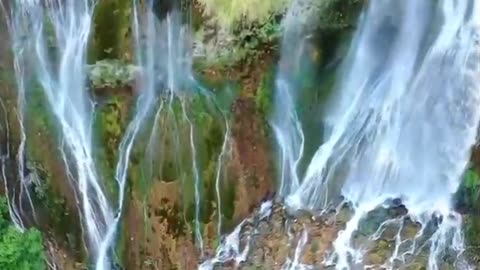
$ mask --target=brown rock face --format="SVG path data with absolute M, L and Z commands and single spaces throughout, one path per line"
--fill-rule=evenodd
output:
M 269 144 L 265 136 L 265 128 L 264 124 L 258 116 L 255 105 L 254 100 L 247 98 L 239 98 L 234 105 L 234 117 L 233 136 L 234 140 L 233 163 L 235 167 L 234 171 L 238 173 L 236 186 L 238 191 L 236 195 L 237 205 L 235 215 L 237 220 L 246 217 L 251 211 L 256 206 L 272 191 L 272 166 L 269 153 Z

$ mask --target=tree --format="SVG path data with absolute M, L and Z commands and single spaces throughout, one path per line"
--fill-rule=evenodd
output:
M 9 221 L 8 209 L 8 205 L 5 197 L 0 197 L 0 265 L 0 269 L 9 270 L 44 270 L 46 269 L 44 248 L 43 247 L 42 235 L 37 229 L 31 228 L 23 232 L 18 231 Z

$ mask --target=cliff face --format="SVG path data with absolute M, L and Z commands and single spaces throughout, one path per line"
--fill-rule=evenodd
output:
M 118 264 L 127 269 L 195 269 L 199 262 L 214 255 L 219 242 L 219 233 L 229 233 L 244 219 L 252 215 L 266 199 L 272 198 L 277 189 L 276 180 L 275 147 L 268 121 L 270 114 L 275 72 L 279 57 L 280 22 L 286 9 L 272 8 L 263 20 L 229 22 L 227 26 L 220 23 L 211 11 L 205 12 L 204 1 L 194 1 L 190 5 L 180 6 L 189 12 L 193 32 L 193 72 L 201 86 L 211 90 L 216 105 L 212 105 L 211 100 L 199 94 L 186 98 L 187 114 L 192 123 L 185 120 L 179 99 L 168 105 L 172 107 L 157 117 L 151 117 L 138 137 L 130 157 L 125 204 L 117 248 Z M 136 84 L 140 79 L 133 61 L 130 1 L 106 1 L 99 2 L 96 13 L 90 52 L 90 96 L 96 104 L 96 113 L 93 124 L 96 165 L 104 186 L 113 202 L 117 194 L 114 176 L 120 143 L 135 110 Z M 88 262 L 75 191 L 68 179 L 58 146 L 61 141 L 56 125 L 40 91 L 33 89 L 28 95 L 25 116 L 27 174 L 36 175 L 40 179 L 29 186 L 39 219 L 34 219 L 31 211 L 26 211 L 23 215 L 29 226 L 36 226 L 42 231 L 49 256 L 62 269 L 85 269 Z M 315 23 L 309 43 L 309 59 L 315 72 L 322 75 L 319 81 L 306 82 L 305 87 L 312 89 L 312 95 L 302 98 L 320 103 L 328 94 L 335 76 L 333 70 L 344 55 L 343 43 L 348 42 L 363 1 L 347 1 L 328 1 L 328 5 L 320 7 L 321 15 Z M 3 152 L 9 146 L 7 185 L 14 185 L 18 179 L 18 148 L 21 132 L 16 111 L 17 107 L 14 76 L 9 45 L 4 41 L 0 46 L 0 98 L 6 109 L 0 108 L 0 119 L 8 119 L 9 130 L 5 129 L 6 121 L 0 120 L 0 148 Z M 283 248 L 291 242 L 281 224 L 287 220 L 292 223 L 296 244 L 301 237 L 300 230 L 279 204 L 275 204 L 273 220 L 261 224 L 262 238 L 253 250 L 253 261 L 244 267 L 264 267 L 276 269 L 285 262 L 289 251 Z M 316 234 L 308 244 L 308 251 L 303 259 L 307 263 L 319 263 L 317 257 L 327 249 L 332 238 L 344 224 L 324 221 L 311 221 L 309 217 L 302 217 Z M 381 246 L 372 253 L 370 260 L 375 260 L 385 255 Z M 6 24 L 0 24 L 0 40 L 8 40 Z M 192 155 L 197 162 L 199 177 L 194 176 Z M 195 153 L 190 145 L 192 129 L 195 139 Z M 306 106 L 302 112 L 306 115 L 315 111 Z M 412 224 L 408 233 L 414 233 L 417 228 Z M 477 224 L 476 218 L 471 218 L 468 224 Z M 472 203 L 478 208 L 478 200 Z M 204 249 L 198 249 L 201 241 Z M 4 181 L 1 191 L 5 193 Z

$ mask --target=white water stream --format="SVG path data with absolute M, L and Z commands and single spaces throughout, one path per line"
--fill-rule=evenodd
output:
M 295 119 L 295 89 L 288 87 L 289 77 L 279 73 L 276 106 L 294 109 L 286 110 L 292 116 L 280 126 L 274 120 L 277 141 L 282 151 L 289 176 L 282 175 L 282 186 L 290 186 L 285 195 L 288 206 L 293 209 L 305 209 L 317 213 L 336 206 L 335 203 L 341 195 L 353 208 L 354 214 L 333 244 L 333 253 L 326 263 L 335 265 L 336 269 L 347 269 L 363 263 L 366 247 L 353 245 L 353 238 L 368 213 L 384 205 L 388 200 L 399 199 L 408 210 L 407 217 L 422 225 L 421 236 L 428 224 L 440 220 L 438 226 L 428 240 L 429 254 L 428 269 L 438 269 L 442 255 L 448 251 L 459 255 L 463 250 L 462 218 L 453 210 L 452 197 L 459 186 L 470 157 L 471 148 L 475 144 L 480 114 L 480 90 L 478 86 L 479 66 L 478 40 L 480 17 L 479 1 L 458 1 L 454 0 L 426 1 L 407 0 L 403 1 L 386 0 L 382 1 L 369 1 L 368 7 L 362 15 L 357 31 L 339 77 L 335 93 L 326 111 L 325 122 L 332 126 L 324 141 L 310 161 L 304 177 L 300 182 L 295 162 L 301 158 L 303 145 L 301 124 Z M 394 268 L 394 260 L 404 256 L 398 252 L 401 241 L 397 241 L 396 253 L 383 267 Z M 298 48 L 302 39 L 284 39 L 284 46 Z M 413 245 L 406 253 L 415 254 L 417 247 Z M 384 222 L 401 222 L 402 218 Z

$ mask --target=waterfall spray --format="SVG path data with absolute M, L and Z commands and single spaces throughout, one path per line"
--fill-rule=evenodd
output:
M 442 255 L 452 253 L 458 256 L 463 252 L 462 219 L 453 209 L 452 196 L 456 191 L 469 160 L 471 149 L 475 142 L 480 115 L 477 104 L 480 100 L 480 92 L 477 84 L 479 71 L 478 60 L 479 55 L 478 40 L 480 6 L 477 1 L 420 1 L 408 0 L 404 1 L 369 1 L 340 77 L 335 95 L 328 106 L 326 119 L 334 124 L 325 141 L 314 155 L 298 188 L 285 195 L 289 208 L 323 211 L 331 206 L 341 195 L 354 210 L 354 214 L 333 244 L 334 251 L 326 262 L 342 270 L 364 264 L 365 244 L 353 244 L 353 238 L 367 215 L 375 209 L 393 206 L 389 201 L 399 199 L 408 211 L 406 215 L 391 219 L 387 217 L 379 230 L 390 224 L 399 224 L 402 229 L 405 219 L 415 221 L 421 228 L 415 239 L 401 239 L 399 230 L 393 255 L 382 267 L 395 268 L 399 261 L 406 263 L 405 255 L 417 255 L 424 249 L 429 254 L 428 269 L 439 269 Z M 287 93 L 280 88 L 276 93 L 284 95 L 276 100 L 276 105 L 285 108 L 284 101 L 293 108 L 290 96 L 294 89 Z M 292 124 L 276 131 L 281 135 L 290 133 L 300 125 L 294 120 Z M 282 149 L 296 148 L 299 143 L 283 145 L 289 141 L 276 136 Z M 288 185 L 296 187 L 298 180 L 291 175 Z M 299 155 L 291 155 L 291 160 L 297 160 Z M 456 267 L 462 267 L 463 263 L 457 260 Z M 427 237 L 419 247 L 419 239 Z M 433 226 L 433 232 L 426 232 Z
M 280 186 L 279 188 L 281 196 L 286 196 L 297 189 L 301 183 L 298 174 L 298 167 L 303 155 L 304 147 L 304 135 L 301 123 L 297 114 L 295 106 L 296 105 L 295 78 L 298 74 L 298 67 L 300 63 L 301 55 L 305 47 L 305 21 L 298 20 L 297 18 L 304 18 L 304 14 L 299 11 L 305 1 L 293 1 L 291 7 L 288 11 L 283 21 L 283 29 L 282 50 L 278 73 L 275 80 L 274 111 L 270 122 L 279 150 Z

